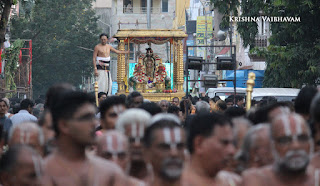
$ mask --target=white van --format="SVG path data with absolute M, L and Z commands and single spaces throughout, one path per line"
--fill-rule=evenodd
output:
M 276 101 L 293 101 L 299 93 L 300 91 L 300 89 L 290 88 L 254 88 L 252 94 L 252 99 L 258 101 L 259 101 L 264 97 L 274 97 L 278 100 Z
M 211 98 L 216 97 L 214 96 L 219 96 L 221 100 L 225 100 L 228 96 L 233 95 L 234 95 L 234 88 L 232 87 L 219 87 L 217 88 L 209 88 L 207 91 L 206 95 Z M 237 95 L 246 96 L 246 88 L 238 88 L 237 86 L 236 91 L 236 93 Z
M 289 88 L 254 88 L 252 94 L 252 99 L 258 101 L 259 101 L 264 97 L 274 97 L 279 101 L 291 101 L 295 99 L 298 94 L 300 90 L 301 89 Z M 234 94 L 234 88 L 232 87 L 219 87 L 217 88 L 209 88 L 207 92 L 207 96 L 211 98 L 212 98 L 219 95 L 220 99 L 224 100 L 229 96 Z M 236 88 L 236 92 L 238 96 L 239 95 L 246 97 L 246 88 Z

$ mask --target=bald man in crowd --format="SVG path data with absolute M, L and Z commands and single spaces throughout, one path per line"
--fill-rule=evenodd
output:
M 308 168 L 310 157 L 313 151 L 313 142 L 309 128 L 304 119 L 299 115 L 295 113 L 283 114 L 275 118 L 271 123 L 271 144 L 274 161 L 272 165 L 257 169 L 252 169 L 243 173 L 243 184 L 247 186 L 289 186 L 305 186 L 318 185 L 320 184 L 319 177 L 319 171 L 315 171 L 310 167 Z
M 186 137 L 184 129 L 181 126 L 180 121 L 178 117 L 172 114 L 158 114 L 153 117 L 147 127 L 146 130 L 143 142 L 144 142 L 145 152 L 146 158 L 148 162 L 152 165 L 153 170 L 154 178 L 150 185 L 155 186 L 181 186 L 182 184 L 181 173 L 182 175 L 184 160 L 184 152 L 186 144 Z
M 43 174 L 42 169 L 41 156 L 34 150 L 30 147 L 26 145 L 11 145 L 8 151 L 3 154 L 0 161 L 0 182 L 2 186 L 39 186 L 41 183 Z
M 51 111 L 53 120 L 53 125 L 56 135 L 56 142 L 57 146 L 55 151 L 46 158 L 44 168 L 46 175 L 45 185 L 67 186 L 76 186 L 85 185 L 104 186 L 127 185 L 127 180 L 122 170 L 115 164 L 93 155 L 86 154 L 86 147 L 96 144 L 95 127 L 97 125 L 96 110 L 93 97 L 83 92 L 72 91 L 63 94 L 52 107 Z
M 207 185 L 228 186 L 232 185 L 236 186 L 241 184 L 241 180 L 239 176 L 230 172 L 222 171 L 229 164 L 235 153 L 235 148 L 233 143 L 234 139 L 231 122 L 223 115 L 216 113 L 206 113 L 198 115 L 192 120 L 189 131 L 188 142 L 188 149 L 191 155 L 190 160 L 185 167 L 183 175 L 183 184 L 190 186 Z
M 116 129 L 121 132 L 127 136 L 129 141 L 130 157 L 130 166 L 129 175 L 144 181 L 144 182 L 149 183 L 151 178 L 151 168 L 147 164 L 143 152 L 142 139 L 144 135 L 144 131 L 146 127 L 148 121 L 150 120 L 151 116 L 147 111 L 141 109 L 133 108 L 125 111 L 120 117 L 116 125 Z
M 25 144 L 30 146 L 33 148 L 42 156 L 44 155 L 44 136 L 42 131 L 39 126 L 35 123 L 31 122 L 25 122 L 23 123 L 18 124 L 20 125 L 15 125 L 10 129 L 8 141 L 9 146 L 11 146 L 21 144 Z
M 97 150 L 97 155 L 108 160 L 112 161 L 122 168 L 122 170 L 128 173 L 130 164 L 130 158 L 129 147 L 128 138 L 123 134 L 119 132 L 114 130 L 110 130 L 110 131 L 103 132 L 101 136 L 98 137 Z M 128 179 L 129 183 L 130 186 L 144 186 L 145 184 L 141 181 L 133 177 L 129 177 Z
M 273 163 L 273 159 L 271 151 L 270 136 L 270 124 L 258 124 L 258 125 L 251 127 L 244 138 L 244 141 L 239 152 L 237 153 L 236 157 L 238 164 L 237 171 L 240 173 L 246 169 L 251 168 L 256 168 L 271 164 Z
M 167 113 L 168 111 L 168 109 L 170 105 L 169 101 L 165 100 L 161 100 L 159 103 L 159 105 L 161 108 L 163 113 Z

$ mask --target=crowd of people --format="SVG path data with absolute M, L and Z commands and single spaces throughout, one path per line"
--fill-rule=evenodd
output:
M 17 107 L 18 101 L 0 98 L 0 139 L 1 143 L 0 174 L 0 186 L 31 186 L 35 185 L 58 186 L 187 186 L 320 186 L 320 94 L 316 87 L 304 87 L 293 102 L 278 102 L 272 97 L 264 98 L 259 102 L 254 103 L 248 112 L 244 107 L 245 99 L 240 96 L 231 96 L 225 100 L 215 97 L 184 97 L 181 101 L 178 97 L 156 103 L 148 101 L 138 92 L 133 92 L 128 95 L 110 96 L 103 92 L 98 93 L 98 107 L 93 95 L 75 90 L 74 86 L 67 84 L 57 84 L 50 88 L 43 99 L 37 99 L 35 104 L 31 99 L 23 99 Z

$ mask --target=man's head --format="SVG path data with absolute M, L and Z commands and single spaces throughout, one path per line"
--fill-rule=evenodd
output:
M 247 119 L 243 117 L 236 117 L 232 119 L 233 127 L 233 131 L 235 138 L 235 146 L 238 151 L 241 147 L 243 143 L 245 136 L 252 125 L 252 123 Z
M 42 170 L 41 157 L 31 148 L 27 146 L 23 145 L 13 145 L 15 146 L 10 146 L 9 150 L 2 155 L 0 162 L 0 178 L 2 186 L 20 186 L 25 185 L 32 186 L 36 186 L 40 185 L 40 181 L 42 176 Z
M 239 95 L 236 95 L 235 98 L 235 102 L 238 107 L 243 107 L 244 105 L 244 97 Z
M 59 83 L 50 87 L 46 93 L 46 97 L 45 101 L 44 108 L 48 108 L 51 109 L 54 104 L 57 103 L 57 99 L 59 98 L 59 95 L 69 91 L 74 91 L 75 89 L 75 87 L 70 84 L 66 83 Z
M 180 115 L 180 108 L 174 105 L 170 105 L 172 106 L 169 106 L 168 111 L 168 113 L 171 113 L 179 117 Z
M 114 129 L 117 121 L 120 114 L 125 111 L 126 107 L 125 106 L 124 100 L 121 97 L 117 96 L 113 96 L 109 97 L 101 103 L 100 108 L 101 118 L 100 123 L 102 128 L 106 130 L 110 129 Z
M 312 128 L 315 146 L 315 150 L 317 153 L 320 149 L 320 93 L 318 93 L 314 98 L 312 101 L 310 109 L 310 116 L 311 126 Z
M 97 150 L 97 155 L 101 157 L 114 162 L 118 165 L 125 171 L 128 169 L 130 157 L 129 156 L 129 146 L 127 137 L 118 131 L 112 130 L 113 131 L 108 131 L 103 133 L 102 135 L 98 137 Z
M 235 152 L 235 148 L 233 144 L 234 136 L 233 138 L 232 126 L 231 122 L 224 116 L 220 114 L 214 113 L 203 113 L 195 116 L 191 123 L 189 131 L 188 142 L 188 149 L 191 154 L 191 158 L 197 161 L 199 167 L 202 167 L 210 176 L 215 176 L 217 172 L 226 167 L 230 160 L 232 159 Z
M 178 97 L 174 97 L 172 100 L 172 104 L 178 107 L 179 107 L 179 98 Z
M 100 34 L 100 38 L 99 36 L 102 45 L 106 45 L 108 41 L 108 37 L 109 38 L 107 34 L 105 33 Z
M 197 114 L 205 112 L 210 112 L 210 107 L 209 103 L 208 103 L 205 101 L 199 101 L 197 102 L 196 103 L 196 107 L 195 105 L 196 109 L 196 112 Z
M 289 114 L 283 114 L 276 117 L 271 123 L 271 146 L 276 168 L 280 171 L 294 173 L 304 173 L 307 167 L 309 162 L 310 156 L 313 150 L 313 142 L 311 136 L 310 131 L 304 119 L 300 115 L 293 113 Z
M 159 106 L 161 107 L 163 113 L 167 113 L 169 106 L 169 102 L 166 100 L 162 100 L 159 102 Z
M 100 106 L 101 102 L 107 98 L 107 94 L 104 92 L 99 92 L 98 95 L 98 99 L 99 104 Z
M 4 99 L 0 99 L 0 117 L 6 116 L 5 115 L 9 108 L 8 107 L 7 103 Z
M 152 115 L 153 116 L 157 114 L 162 113 L 162 110 L 160 106 L 158 106 L 160 105 L 154 102 L 145 102 L 138 107 L 139 108 L 140 108 L 146 111 Z
M 20 105 L 20 109 L 23 110 L 27 110 L 31 115 L 33 108 L 34 104 L 32 100 L 28 99 L 25 99 L 21 101 Z
M 231 98 L 229 98 L 225 99 L 225 100 L 227 107 L 232 107 L 233 105 L 233 101 L 235 101 Z
M 318 92 L 316 87 L 306 86 L 301 89 L 298 95 L 295 100 L 294 104 L 295 112 L 301 115 L 307 120 L 309 119 L 310 107 L 312 100 L 317 93 Z
M 140 109 L 130 109 L 126 111 L 119 117 L 119 119 L 116 124 L 116 128 L 117 130 L 122 132 L 123 133 L 127 136 L 129 140 L 130 152 L 131 161 L 137 161 L 142 162 L 144 161 L 141 141 L 144 135 L 144 131 L 147 123 L 150 120 L 151 116 L 149 113 L 144 110 Z
M 47 109 L 45 109 L 43 113 L 41 115 L 38 121 L 38 125 L 40 126 L 42 130 L 44 135 L 45 147 L 45 155 L 49 154 L 53 149 L 55 147 L 54 142 L 55 132 L 53 127 L 52 120 L 51 112 Z
M 44 140 L 44 136 L 42 131 L 39 126 L 35 123 L 31 122 L 27 122 L 15 125 L 10 129 L 8 141 L 9 146 L 17 145 L 19 144 L 23 144 L 28 145 L 37 150 L 40 155 L 43 155 L 44 151 L 43 152 Z
M 273 158 L 271 153 L 270 138 L 270 124 L 258 124 L 258 125 L 251 127 L 247 133 L 244 139 L 244 141 L 239 152 L 237 153 L 236 157 L 239 162 L 243 165 L 242 170 L 248 168 L 257 167 L 261 167 L 265 165 L 271 164 L 273 162 Z
M 179 118 L 171 114 L 158 114 L 151 119 L 146 130 L 145 135 L 143 140 L 145 148 L 145 152 L 148 162 L 150 162 L 153 168 L 154 174 L 161 179 L 168 181 L 175 181 L 179 179 L 181 175 L 183 167 L 184 158 L 185 142 L 186 138 L 184 130 L 181 127 Z
M 278 102 L 274 103 L 270 105 L 266 106 L 266 110 L 265 114 L 267 114 L 267 118 L 268 122 L 270 122 L 279 115 L 284 114 L 289 114 L 291 111 L 289 106 L 284 102 Z
M 85 147 L 85 146 L 95 144 L 95 127 L 98 122 L 95 115 L 96 111 L 94 104 L 94 97 L 92 97 L 88 94 L 82 92 L 74 91 L 71 92 L 67 92 L 61 95 L 57 102 L 53 107 L 51 111 L 53 120 L 53 125 L 58 140 L 67 140 L 77 145 Z M 63 143 L 63 141 L 60 142 Z
M 138 108 L 143 102 L 143 96 L 138 92 L 135 91 L 131 93 L 127 96 L 126 102 L 127 108 Z

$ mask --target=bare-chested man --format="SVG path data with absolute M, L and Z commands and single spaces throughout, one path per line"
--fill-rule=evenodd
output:
M 319 185 L 319 171 L 315 171 L 310 167 L 308 168 L 309 161 L 313 150 L 313 142 L 309 128 L 304 119 L 299 115 L 295 113 L 283 114 L 276 117 L 271 123 L 271 144 L 274 161 L 273 165 L 268 166 L 258 169 L 251 169 L 243 173 L 243 184 L 246 186 L 289 186 L 308 186 Z
M 41 182 L 42 176 L 42 169 L 41 156 L 33 149 L 26 145 L 14 145 L 10 146 L 9 150 L 4 153 L 1 158 L 0 163 L 0 182 L 2 186 L 39 186 Z
M 155 186 L 182 186 L 181 173 L 182 175 L 184 160 L 184 154 L 186 143 L 186 137 L 185 132 L 182 128 L 178 117 L 172 114 L 156 114 L 151 120 L 146 129 L 145 135 L 143 140 L 145 149 L 145 154 L 148 162 L 151 163 L 153 170 L 153 179 L 150 185 Z
M 233 142 L 234 139 L 231 122 L 224 116 L 216 113 L 203 113 L 205 114 L 196 115 L 190 124 L 188 140 L 188 149 L 191 155 L 190 159 L 185 168 L 183 175 L 183 181 L 184 185 L 193 186 L 236 186 L 242 183 L 239 176 L 230 172 L 224 171 L 220 171 L 228 165 L 235 152 L 235 148 Z
M 45 159 L 45 164 L 44 168 L 46 175 L 47 181 L 46 185 L 67 186 L 77 186 L 86 185 L 95 186 L 118 185 L 128 185 L 125 183 L 127 181 L 125 176 L 121 169 L 113 163 L 93 155 L 89 155 L 85 153 L 86 147 L 95 144 L 96 140 L 95 135 L 95 127 L 98 121 L 95 115 L 96 111 L 92 97 L 85 93 L 73 91 L 74 92 L 68 92 L 61 96 L 52 107 L 51 111 L 53 120 L 53 124 L 56 134 L 56 141 L 57 147 L 55 151 Z
M 130 158 L 130 166 L 129 175 L 144 181 L 148 184 L 150 182 L 151 174 L 150 166 L 147 165 L 143 152 L 142 139 L 144 135 L 144 131 L 147 123 L 150 120 L 151 116 L 149 113 L 144 110 L 140 109 L 133 108 L 127 110 L 121 114 L 116 124 L 116 129 L 123 133 L 127 136 L 129 140 Z
M 111 95 L 112 85 L 112 81 L 110 71 L 110 51 L 114 52 L 118 54 L 127 54 L 130 52 L 128 51 L 122 51 L 114 49 L 111 45 L 107 44 L 108 40 L 108 35 L 104 33 L 100 35 L 100 37 L 101 43 L 95 46 L 94 50 L 93 57 L 94 75 L 97 76 L 98 86 L 98 91 L 107 93 L 107 95 Z
M 98 137 L 97 151 L 97 155 L 101 157 L 114 162 L 124 170 L 122 171 L 128 172 L 130 164 L 130 158 L 129 147 L 128 138 L 123 134 L 115 130 L 108 130 L 110 131 L 103 132 L 101 136 Z M 144 186 L 145 184 L 141 181 L 133 177 L 129 177 L 128 179 L 129 183 L 128 185 L 133 186 Z

